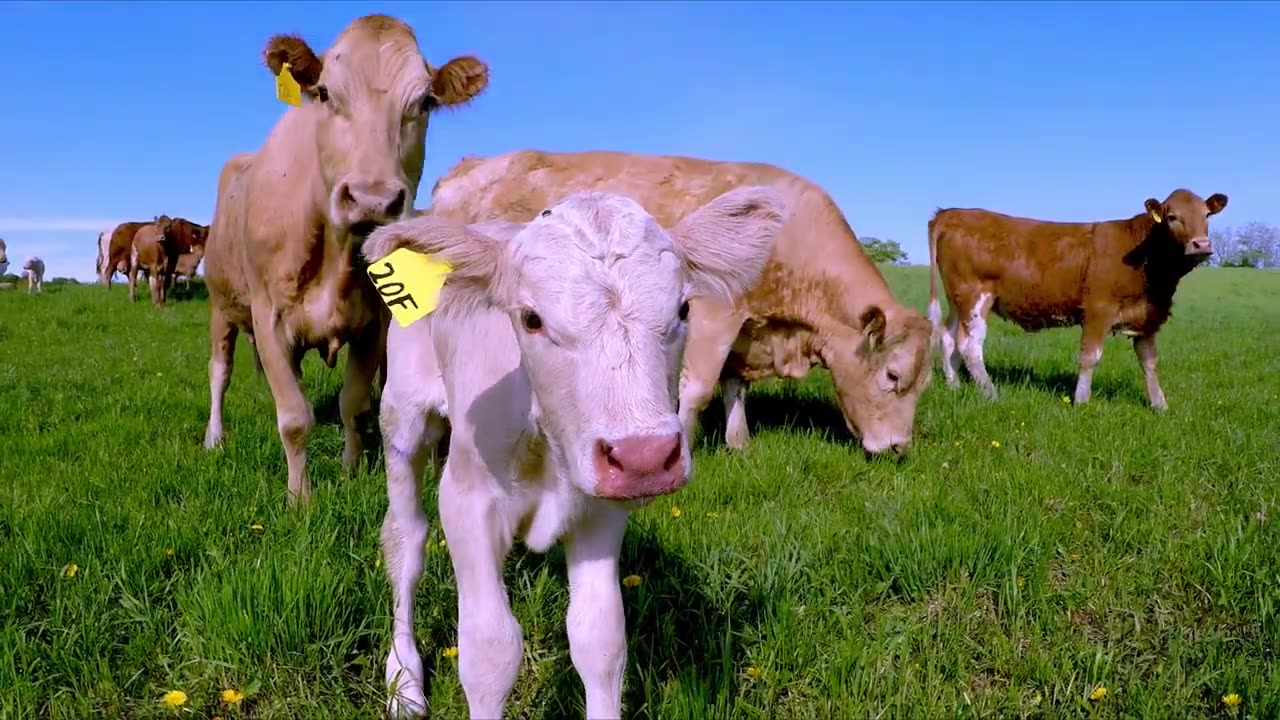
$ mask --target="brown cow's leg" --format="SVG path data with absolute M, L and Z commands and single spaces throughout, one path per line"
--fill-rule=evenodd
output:
M 135 302 L 135 297 L 136 279 L 138 270 L 136 266 L 131 266 L 127 275 L 129 292 L 129 298 L 131 302 Z
M 731 376 L 722 378 L 722 396 L 725 407 L 726 419 L 726 445 L 732 449 L 741 450 L 745 448 L 749 439 L 749 430 L 746 417 L 745 404 L 749 383 L 741 378 Z
M 385 333 L 380 324 L 375 322 L 368 330 L 355 338 L 348 344 L 348 355 L 343 385 L 339 397 L 339 409 L 344 431 L 343 467 L 349 470 L 354 469 L 360 459 L 363 449 L 363 441 L 360 430 L 360 419 L 370 411 L 372 390 L 374 379 L 385 355 Z
M 982 291 L 966 315 L 959 315 L 958 330 L 955 343 L 970 375 L 986 397 L 993 400 L 997 397 L 997 392 L 985 366 L 983 354 L 985 339 L 987 331 L 987 319 L 994 297 L 990 291 Z
M 211 449 L 221 444 L 223 433 L 223 402 L 230 380 L 234 364 L 234 354 L 237 336 L 239 331 L 237 327 L 226 319 L 215 301 L 210 300 L 210 329 L 211 351 L 208 368 L 211 404 L 204 444 L 207 449 Z
M 686 436 L 686 442 L 692 443 L 697 434 L 699 414 L 711 398 L 729 352 L 747 315 L 724 301 L 701 297 L 691 302 L 687 339 L 679 385 L 679 417 Z M 745 425 L 745 411 L 742 419 Z
M 307 457 L 306 444 L 315 421 L 313 409 L 304 392 L 301 383 L 301 366 L 302 354 L 296 352 L 268 312 L 254 313 L 253 322 L 255 341 L 276 408 L 278 431 L 286 457 L 289 495 L 288 501 L 291 506 L 306 502 L 310 497 L 310 488 L 305 466 Z
M 1158 355 L 1155 334 L 1133 338 L 1134 348 L 1142 367 L 1148 396 L 1151 406 L 1157 410 L 1167 410 L 1167 404 L 1157 376 L 1157 367 Z
M 959 329 L 959 316 L 953 305 L 946 322 L 945 327 L 941 328 L 940 337 L 942 368 L 946 384 L 951 388 L 958 388 L 960 383 L 958 375 L 961 360 L 957 350 L 957 341 Z
M 1109 322 L 1098 320 L 1099 315 L 1095 313 L 1091 314 L 1086 311 L 1082 327 L 1081 342 L 1079 357 L 1079 371 L 1078 380 L 1074 395 L 1074 403 L 1078 405 L 1086 403 L 1090 400 L 1092 378 L 1094 371 L 1102 356 L 1103 342 L 1110 326 Z

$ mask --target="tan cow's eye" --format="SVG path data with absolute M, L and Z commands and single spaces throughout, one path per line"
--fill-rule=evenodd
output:
M 681 321 L 687 321 L 690 310 L 690 306 L 689 301 L 685 300 L 680 306 L 678 310 L 678 316 Z
M 899 384 L 900 378 L 899 374 L 892 370 L 886 371 L 886 376 L 889 382 L 893 384 L 895 387 Z
M 528 310 L 521 311 L 521 320 L 523 328 L 530 333 L 535 333 L 541 330 L 543 326 L 541 318 L 535 313 Z
M 1179 221 L 1178 216 L 1171 213 L 1166 216 L 1168 222 L 1175 222 Z
M 329 93 L 326 87 L 322 85 L 316 86 L 316 94 L 319 102 L 324 103 L 329 100 Z

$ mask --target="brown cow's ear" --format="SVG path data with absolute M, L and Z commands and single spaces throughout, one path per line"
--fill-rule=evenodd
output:
M 1148 198 L 1144 204 L 1146 210 L 1153 220 L 1157 223 L 1162 222 L 1164 217 L 1163 208 L 1161 203 L 1153 198 Z
M 469 101 L 485 90 L 489 81 L 489 71 L 486 63 L 474 56 L 462 56 L 453 59 L 433 72 L 432 78 L 431 93 L 440 105 L 457 105 Z
M 1215 193 L 1205 201 L 1209 209 L 1209 215 L 1213 215 L 1222 211 L 1228 205 L 1228 196 L 1221 193 Z
M 869 349 L 875 350 L 884 343 L 887 324 L 887 319 L 883 310 L 877 305 L 871 305 L 864 310 L 860 317 L 860 321 L 862 325 L 862 333 L 867 340 Z
M 268 41 L 263 53 L 264 62 L 273 75 L 279 75 L 284 62 L 290 63 L 290 72 L 303 91 L 314 97 L 315 87 L 319 82 L 323 64 L 303 39 L 295 35 L 278 34 L 271 37 Z

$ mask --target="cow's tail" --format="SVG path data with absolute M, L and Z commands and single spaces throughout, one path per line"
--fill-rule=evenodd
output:
M 937 260 L 937 249 L 938 237 L 941 231 L 938 224 L 938 215 L 943 211 L 937 208 L 928 223 L 929 279 L 930 294 L 928 308 L 928 318 L 931 325 L 931 346 L 936 346 L 940 343 L 942 328 L 942 315 L 938 291 L 938 283 L 940 271 Z

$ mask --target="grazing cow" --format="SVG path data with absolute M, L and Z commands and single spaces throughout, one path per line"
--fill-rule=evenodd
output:
M 502 577 L 503 561 L 517 537 L 538 553 L 564 538 L 570 591 L 567 623 L 572 661 L 585 686 L 587 718 L 621 718 L 621 686 L 627 648 L 617 560 L 629 510 L 685 485 L 691 470 L 690 442 L 677 413 L 677 391 L 692 296 L 711 295 L 731 302 L 757 282 L 784 220 L 784 198 L 768 187 L 740 187 L 710 201 L 667 230 L 636 201 L 610 193 L 573 194 L 521 222 L 495 222 L 462 226 L 427 214 L 374 231 L 363 252 L 373 262 L 399 248 L 440 256 L 454 267 L 434 314 L 405 329 L 393 323 L 388 336 L 389 377 L 381 410 L 389 501 L 381 536 L 393 597 L 393 643 L 386 669 L 392 715 L 416 715 L 425 711 L 422 663 L 413 638 L 413 600 L 428 528 L 419 493 L 419 479 L 443 432 L 446 407 L 453 432 L 438 491 L 440 515 L 458 586 L 459 675 L 473 718 L 501 718 L 522 658 L 521 628 L 510 610 Z
M 152 221 L 131 221 L 120 223 L 112 230 L 103 262 L 99 264 L 100 281 L 110 290 L 113 276 L 116 271 L 127 275 L 132 264 L 133 239 L 139 228 L 152 223 L 171 222 L 171 218 L 166 215 L 155 216 Z
M 343 466 L 353 468 L 363 449 L 357 421 L 370 409 L 372 381 L 384 352 L 388 313 L 367 275 L 357 247 L 373 228 L 411 215 L 421 177 L 429 115 L 437 108 L 465 103 L 483 91 L 489 81 L 487 65 L 466 55 L 436 68 L 423 59 L 413 29 L 396 18 L 372 14 L 350 23 L 321 58 L 299 36 L 273 35 L 264 49 L 265 65 L 277 76 L 286 61 L 308 102 L 286 109 L 259 150 L 230 157 L 221 171 L 214 216 L 205 250 L 205 281 L 210 294 L 210 412 L 204 445 L 215 448 L 223 438 L 222 404 L 230 378 L 236 336 L 241 330 L 251 333 L 274 400 L 279 434 L 287 461 L 290 505 L 311 494 L 305 470 L 306 443 L 314 423 L 313 409 L 301 386 L 301 360 L 313 348 L 333 367 L 342 346 L 350 346 L 339 404 L 344 433 Z
M 173 229 L 168 218 L 162 217 L 160 221 L 142 226 L 135 234 L 128 276 L 130 302 L 135 300 L 136 277 L 140 269 L 145 269 L 153 303 L 158 307 L 165 305 L 171 264 L 176 262 L 175 252 L 170 234 Z
M 1162 202 L 1147 198 L 1144 212 L 1129 218 L 1094 222 L 1051 222 L 1007 215 L 982 209 L 938 209 L 928 223 L 930 256 L 930 319 L 942 351 L 942 366 L 948 386 L 959 386 L 957 352 L 984 395 L 994 400 L 996 391 L 982 359 L 988 316 L 991 312 L 1031 333 L 1045 328 L 1082 327 L 1075 404 L 1090 400 L 1092 375 L 1100 359 L 1106 334 L 1118 332 L 1133 338 L 1134 350 L 1142 366 L 1151 407 L 1162 410 L 1168 407 L 1157 377 L 1156 334 L 1171 314 L 1174 293 L 1181 278 L 1210 257 L 1212 250 L 1207 219 L 1227 207 L 1228 196 L 1216 192 L 1206 200 L 1185 189 L 1176 189 Z M 950 305 L 946 326 L 943 330 L 936 281 L 939 274 Z
M 27 280 L 29 294 L 36 292 L 43 292 L 43 281 L 45 270 L 45 263 L 38 257 L 28 257 L 23 266 L 23 270 Z
M 929 323 L 921 313 L 898 302 L 832 199 L 815 183 L 772 165 L 610 152 L 552 153 L 524 150 L 488 158 L 467 157 L 450 169 L 433 190 L 431 214 L 462 224 L 497 219 L 516 221 L 574 191 L 595 190 L 623 193 L 641 203 L 665 226 L 671 226 L 694 209 L 732 187 L 751 184 L 770 185 L 785 197 L 790 214 L 759 284 L 737 304 L 707 297 L 693 302 L 690 337 L 681 382 L 680 411 L 687 433 L 696 431 L 698 415 L 721 381 L 726 413 L 726 444 L 743 449 L 748 441 L 745 404 L 748 383 L 771 377 L 802 378 L 816 365 L 828 366 L 846 425 L 869 453 L 904 453 L 911 438 L 918 399 L 930 380 Z
M 7 253 L 7 246 L 4 240 L 0 238 L 0 276 L 3 276 L 7 272 L 9 264 Z
M 195 250 L 179 255 L 174 270 L 173 277 L 182 281 L 185 289 L 190 290 L 190 280 L 195 277 L 198 267 L 204 256 L 204 248 L 201 246 Z

